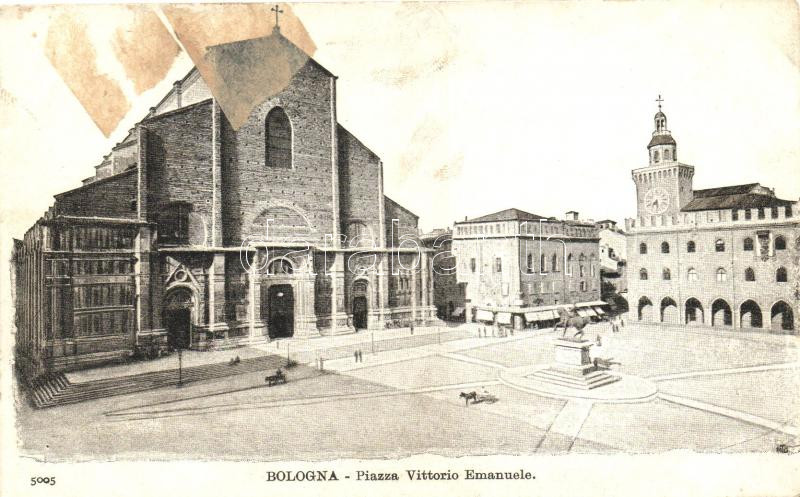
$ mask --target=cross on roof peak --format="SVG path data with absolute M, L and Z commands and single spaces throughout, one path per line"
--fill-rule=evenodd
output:
M 284 13 L 284 11 L 280 9 L 278 4 L 276 4 L 272 9 L 271 7 L 271 12 L 275 12 L 275 28 L 279 30 L 279 14 L 280 14 Z
M 661 102 L 662 104 L 663 100 L 660 94 L 659 94 L 657 99 L 655 100 L 658 104 L 658 108 L 660 112 L 662 107 Z

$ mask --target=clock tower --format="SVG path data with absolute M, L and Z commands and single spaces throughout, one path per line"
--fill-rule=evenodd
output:
M 658 103 L 658 111 L 654 117 L 654 124 L 655 128 L 648 146 L 649 161 L 648 166 L 633 170 L 632 177 L 636 185 L 637 193 L 637 214 L 639 218 L 664 215 L 673 215 L 679 212 L 692 198 L 692 180 L 695 167 L 679 163 L 677 159 L 677 144 L 667 127 L 667 119 L 661 108 L 661 98 L 659 94 Z

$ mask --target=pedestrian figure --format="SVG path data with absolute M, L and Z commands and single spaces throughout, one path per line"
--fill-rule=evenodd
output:
M 600 335 L 598 334 L 596 337 L 596 344 L 598 347 L 602 346 L 602 343 Z
M 358 351 L 356 350 L 354 350 L 354 362 L 358 362 Z
M 358 355 L 358 362 L 363 362 L 363 355 L 361 349 L 360 349 L 357 351 Z
M 414 322 L 412 321 L 410 325 L 410 334 L 413 335 L 414 333 Z

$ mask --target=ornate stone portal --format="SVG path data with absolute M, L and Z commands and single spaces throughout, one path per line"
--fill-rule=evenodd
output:
M 589 352 L 592 342 L 585 340 L 575 340 L 556 338 L 553 342 L 555 349 L 555 361 L 548 369 L 537 371 L 532 375 L 535 379 L 562 387 L 588 390 L 613 383 L 619 380 L 619 377 L 597 369 L 592 362 Z

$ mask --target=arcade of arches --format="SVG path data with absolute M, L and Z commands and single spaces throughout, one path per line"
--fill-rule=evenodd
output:
M 702 325 L 724 328 L 752 328 L 783 332 L 797 332 L 795 311 L 789 303 L 783 300 L 765 304 L 752 299 L 746 299 L 734 306 L 724 298 L 710 299 L 704 302 L 695 297 L 688 297 L 681 303 L 668 296 L 654 302 L 649 296 L 641 296 L 631 311 L 635 319 L 644 322 L 673 324 Z

